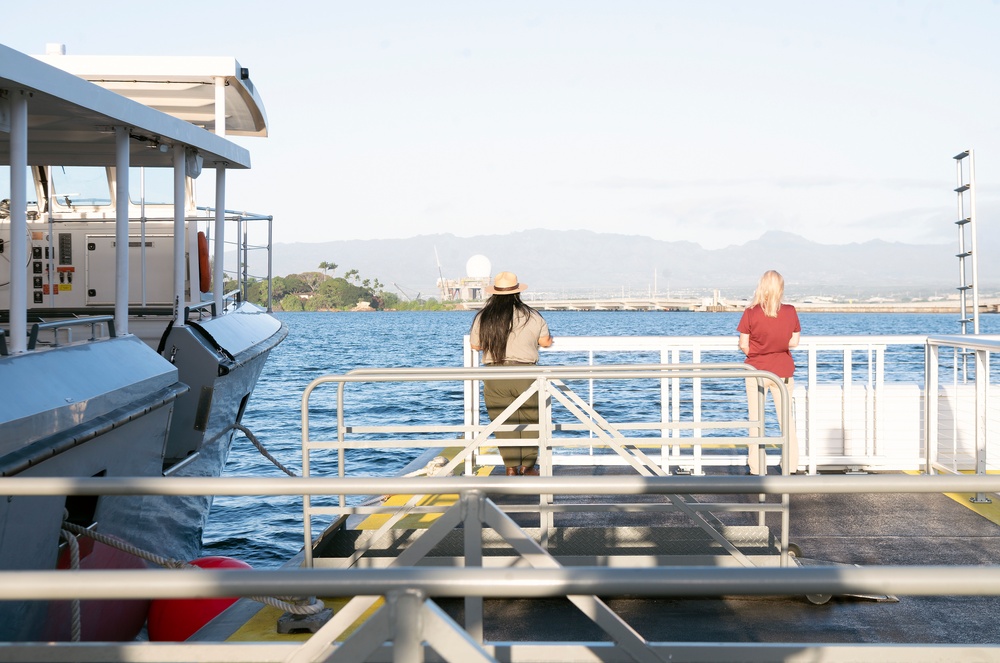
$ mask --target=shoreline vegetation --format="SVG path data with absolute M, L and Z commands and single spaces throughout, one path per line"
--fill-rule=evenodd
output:
M 399 288 L 399 294 L 394 293 L 376 278 L 365 278 L 355 269 L 351 269 L 338 276 L 334 275 L 339 266 L 335 263 L 323 261 L 319 266 L 320 271 L 311 271 L 272 278 L 271 289 L 272 310 L 287 312 L 318 311 L 333 311 L 452 310 L 460 308 L 462 302 L 441 302 L 433 298 L 421 298 L 419 292 L 412 298 Z M 254 304 L 267 305 L 267 281 L 251 279 L 247 289 L 247 300 Z
M 396 284 L 392 284 L 399 294 L 390 290 L 376 278 L 365 278 L 355 269 L 348 270 L 341 276 L 334 275 L 339 265 L 329 262 L 319 264 L 319 270 L 272 278 L 272 307 L 274 311 L 291 312 L 317 311 L 334 312 L 412 311 L 475 311 L 483 305 L 484 301 L 442 301 L 416 293 L 412 296 Z M 665 296 L 580 299 L 528 298 L 525 302 L 540 310 L 608 311 L 741 312 L 747 304 L 746 300 L 728 301 L 719 298 L 717 294 L 712 298 L 678 297 Z M 937 313 L 960 314 L 961 306 L 956 296 L 946 299 L 899 301 L 875 300 L 840 300 L 832 298 L 820 300 L 789 300 L 799 311 L 809 313 Z M 248 287 L 247 300 L 260 305 L 267 305 L 267 282 L 252 280 Z M 1000 313 L 1000 300 L 980 298 L 980 313 Z

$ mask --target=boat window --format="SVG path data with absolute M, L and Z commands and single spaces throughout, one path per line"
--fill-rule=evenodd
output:
M 104 167 L 82 166 L 60 166 L 51 168 L 51 183 L 55 205 L 64 207 L 79 206 L 107 206 L 111 204 L 111 195 L 107 171 Z
M 0 165 L 0 220 L 8 218 L 8 214 L 10 194 L 10 165 Z M 36 193 L 29 168 L 26 173 L 26 200 L 29 207 L 37 206 Z
M 132 203 L 137 205 L 144 201 L 148 205 L 168 205 L 173 203 L 173 168 L 130 168 L 129 179 L 129 196 Z

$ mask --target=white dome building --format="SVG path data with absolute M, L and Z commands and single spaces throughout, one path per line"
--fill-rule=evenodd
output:
M 443 293 L 446 299 L 454 301 L 481 301 L 485 299 L 485 288 L 490 284 L 492 266 L 490 261 L 485 255 L 477 254 L 470 257 L 466 263 L 466 275 L 457 281 L 449 279 L 444 281 Z

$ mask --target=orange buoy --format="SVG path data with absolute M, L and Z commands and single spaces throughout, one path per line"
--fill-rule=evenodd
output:
M 151 602 L 147 620 L 148 635 L 151 641 L 184 641 L 212 619 L 238 600 L 237 598 L 214 598 L 210 599 L 156 599 Z M 218 568 L 251 569 L 250 565 L 240 560 L 222 556 L 211 556 L 192 560 L 190 564 L 203 568 Z
M 211 276 L 207 236 L 203 231 L 199 231 L 197 236 L 199 265 L 199 288 L 200 292 L 209 292 L 211 288 Z

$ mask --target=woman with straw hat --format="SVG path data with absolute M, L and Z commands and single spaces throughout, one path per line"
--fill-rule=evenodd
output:
M 475 316 L 470 333 L 472 349 L 483 351 L 483 363 L 490 366 L 513 365 L 535 365 L 538 360 L 538 347 L 550 347 L 553 342 L 547 324 L 540 314 L 521 300 L 520 293 L 527 289 L 526 284 L 520 283 L 516 275 L 510 272 L 499 272 L 485 291 L 492 296 Z M 489 415 L 494 420 L 535 381 L 528 379 L 484 380 L 484 398 Z M 538 453 L 537 445 L 522 447 L 499 446 L 508 476 L 539 474 L 536 465 Z M 533 395 L 503 423 L 517 425 L 538 424 L 538 395 Z M 530 439 L 538 437 L 538 431 L 515 430 L 498 432 L 494 436 L 499 439 Z

